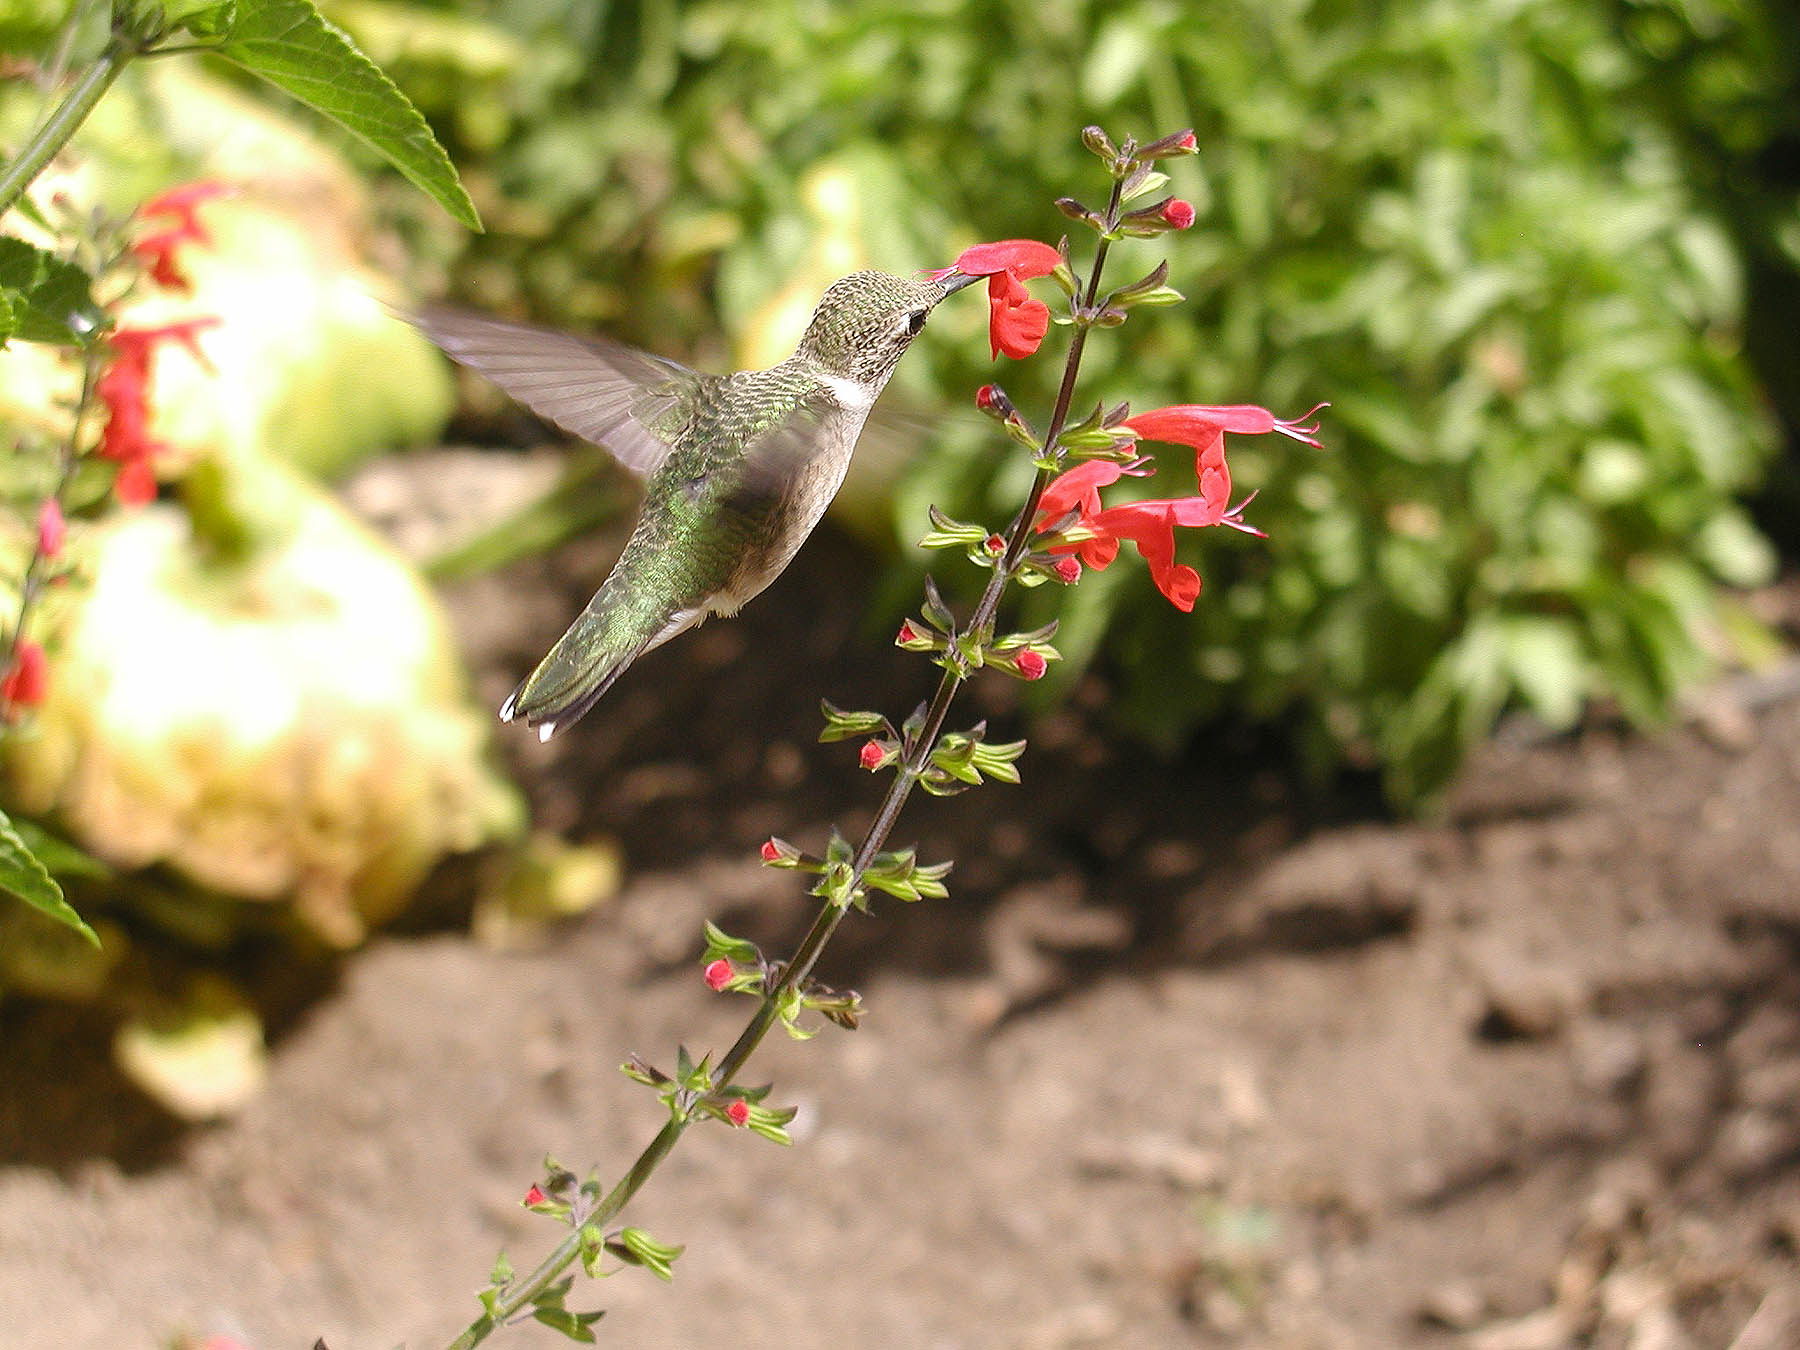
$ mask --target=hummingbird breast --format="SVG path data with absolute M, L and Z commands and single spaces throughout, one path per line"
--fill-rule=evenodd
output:
M 803 367 L 788 362 L 770 370 L 728 376 L 700 391 L 670 456 L 649 482 L 643 515 L 626 550 L 634 573 L 659 576 L 659 590 L 682 606 L 729 615 L 768 586 L 789 563 L 823 515 L 841 485 L 869 403 L 845 399 Z

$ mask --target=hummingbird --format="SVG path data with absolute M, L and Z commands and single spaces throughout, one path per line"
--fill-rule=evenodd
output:
M 522 717 L 544 742 L 585 714 L 636 658 L 715 614 L 729 617 L 772 583 L 794 557 L 838 491 L 870 409 L 938 302 L 979 278 L 906 279 L 867 269 L 835 281 L 822 296 L 793 355 L 769 369 L 716 376 L 619 344 L 429 306 L 413 317 L 429 339 L 549 422 L 608 451 L 622 466 L 646 480 L 641 514 L 619 558 L 588 604 L 498 711 L 502 722 Z

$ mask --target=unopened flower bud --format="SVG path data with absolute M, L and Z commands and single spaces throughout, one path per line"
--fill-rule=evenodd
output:
M 859 754 L 859 764 L 865 770 L 873 772 L 880 768 L 887 758 L 887 751 L 879 741 L 872 740 L 865 743 Z
M 547 1196 L 540 1186 L 533 1184 L 528 1191 L 522 1201 L 523 1206 L 529 1209 L 538 1207 L 546 1203 Z
M 708 964 L 704 970 L 704 979 L 709 988 L 716 992 L 724 990 L 734 977 L 736 972 L 730 961 L 720 958 Z
M 1197 153 L 1198 146 L 1195 133 L 1190 129 L 1169 135 L 1142 147 L 1137 153 L 1142 158 L 1150 160 Z
M 895 639 L 896 645 L 903 646 L 918 640 L 921 636 L 908 620 L 903 620 Z
M 740 1098 L 732 1102 L 727 1108 L 726 1113 L 727 1117 L 734 1126 L 743 1127 L 749 1119 L 749 1107 L 746 1101 Z
M 984 548 L 987 553 L 996 557 L 1005 552 L 1006 542 L 1003 537 L 998 534 L 990 534 L 984 542 Z
M 1096 125 L 1091 125 L 1084 128 L 1081 134 L 1084 146 L 1097 155 L 1106 158 L 1116 157 L 1117 150 L 1103 129 Z
M 1045 674 L 1047 667 L 1046 659 L 1035 650 L 1027 649 L 1019 653 L 1014 666 L 1019 674 L 1025 680 L 1037 680 Z
M 1071 555 L 1065 555 L 1057 560 L 1053 567 L 1054 572 L 1058 579 L 1067 584 L 1073 584 L 1078 581 L 1082 573 L 1082 566 L 1078 559 Z
M 1196 215 L 1195 209 L 1191 203 L 1179 198 L 1170 198 L 1163 206 L 1161 212 L 1162 219 L 1174 229 L 1185 230 L 1193 225 Z
M 975 400 L 978 410 L 996 419 L 1004 421 L 1014 416 L 1016 411 L 1009 397 L 1003 389 L 992 383 L 980 387 L 977 391 Z
M 772 838 L 765 841 L 760 847 L 759 854 L 762 861 L 766 863 L 773 863 L 784 857 L 783 852 L 775 840 Z
M 61 553 L 66 537 L 66 522 L 58 499 L 52 496 L 42 503 L 38 516 L 38 550 L 44 559 L 53 560 Z

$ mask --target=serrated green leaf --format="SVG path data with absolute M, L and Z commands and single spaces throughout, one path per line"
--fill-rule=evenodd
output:
M 22 819 L 10 822 L 22 841 L 53 876 L 74 876 L 89 879 L 105 879 L 114 876 L 113 871 L 108 865 L 60 837 L 49 832 L 36 822 Z
M 24 341 L 84 345 L 109 324 L 108 318 L 91 297 L 91 278 L 79 267 L 17 238 L 0 236 L 0 293 L 4 294 L 10 316 L 8 332 Z
M 101 945 L 98 936 L 65 899 L 62 890 L 41 861 L 28 847 L 8 816 L 0 811 L 0 888 L 60 923 L 78 932 L 97 948 Z
M 309 0 L 239 0 L 217 51 L 336 122 L 370 146 L 462 224 L 475 231 L 482 228 L 478 214 L 441 145 L 434 138 L 423 117 L 391 80 L 353 44 L 344 32 L 323 18 Z

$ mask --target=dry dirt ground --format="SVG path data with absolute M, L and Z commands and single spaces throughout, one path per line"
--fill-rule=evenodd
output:
M 791 1150 L 721 1127 L 695 1128 L 629 1217 L 688 1248 L 670 1288 L 636 1271 L 576 1291 L 575 1307 L 606 1305 L 601 1344 L 815 1348 L 1283 1347 L 1358 1350 L 1791 1350 L 1800 1345 L 1800 703 L 1716 700 L 1706 721 L 1651 738 L 1598 724 L 1576 739 L 1485 749 L 1440 820 L 1394 824 L 1354 793 L 1309 800 L 1248 746 L 1198 746 L 1181 763 L 1160 764 L 1099 734 L 1103 684 L 1034 729 L 1023 785 L 910 809 L 898 837 L 960 861 L 949 902 L 878 905 L 827 952 L 820 976 L 863 991 L 871 1011 L 860 1031 L 768 1045 L 748 1075 L 800 1109 Z M 657 1126 L 657 1103 L 613 1068 L 628 1050 L 666 1063 L 677 1043 L 723 1049 L 749 1004 L 707 992 L 693 960 L 704 916 L 781 949 L 808 918 L 798 885 L 755 864 L 754 846 L 772 830 L 810 846 L 864 823 L 876 791 L 848 748 L 813 746 L 817 695 L 905 711 L 928 675 L 853 618 L 868 568 L 851 546 L 823 535 L 768 597 L 645 660 L 580 729 L 545 749 L 514 733 L 503 743 L 546 824 L 623 841 L 628 881 L 617 899 L 527 952 L 485 950 L 451 922 L 379 939 L 332 971 L 270 986 L 275 1065 L 268 1093 L 229 1123 L 182 1129 L 128 1091 L 106 1066 L 101 1031 L 78 1011 L 13 1006 L 0 1013 L 7 1063 L 0 1132 L 0 1346 L 130 1350 L 224 1332 L 254 1350 L 441 1346 L 477 1311 L 473 1293 L 502 1245 L 524 1267 L 557 1233 L 518 1205 L 544 1154 L 615 1177 Z M 483 696 L 496 701 L 585 595 L 608 547 L 600 540 L 456 589 L 452 598 Z M 1005 732 L 1019 727 L 998 679 L 971 700 Z M 564 1344 L 529 1325 L 493 1345 Z

